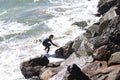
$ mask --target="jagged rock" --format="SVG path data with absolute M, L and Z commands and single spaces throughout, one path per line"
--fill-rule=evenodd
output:
M 77 52 L 83 40 L 87 40 L 87 38 L 83 35 L 78 35 L 80 36 L 76 37 L 72 46 L 72 48 L 73 48 L 75 52 Z
M 99 36 L 89 39 L 89 42 L 94 45 L 94 47 L 93 45 L 94 49 L 96 49 L 103 45 L 107 45 L 108 43 L 108 38 L 106 37 L 107 38 L 103 38 L 102 36 Z
M 71 25 L 76 25 L 82 28 L 86 27 L 88 25 L 86 21 L 82 21 L 78 22 L 75 22 Z
M 108 61 L 108 65 L 116 64 L 120 64 L 120 52 L 115 52 L 117 53 L 113 53 Z
M 116 70 L 120 69 L 120 65 L 113 65 L 115 66 L 111 66 L 102 70 L 98 73 L 97 73 L 91 77 L 93 80 L 109 80 L 110 77 L 115 76 L 117 76 L 118 75 L 118 76 L 119 77 L 119 75 L 119 74 L 114 74 L 115 75 L 109 76 L 109 74 Z M 118 80 L 120 79 L 118 78 Z M 113 80 L 114 80 L 115 79 L 113 79 Z M 112 78 L 111 78 L 111 79 L 112 79 Z
M 99 7 L 104 3 L 108 1 L 109 0 L 99 0 L 97 7 Z
M 99 30 L 99 34 L 100 36 L 103 32 L 105 28 L 106 29 L 108 26 L 111 20 L 104 20 L 104 22 L 102 18 L 101 20 L 103 21 L 100 21 Z
M 88 63 L 92 62 L 93 60 L 92 56 L 78 56 L 78 55 L 74 53 L 68 57 L 65 61 L 61 63 L 61 66 L 64 66 L 62 67 L 75 64 L 79 66 L 80 67 L 82 67 Z
M 98 48 L 94 51 L 93 56 L 94 60 L 105 60 L 106 59 L 106 55 L 105 57 L 107 50 L 107 45 L 104 45 Z
M 70 41 L 66 44 L 64 44 L 66 45 L 56 50 L 55 53 L 57 58 L 67 58 L 75 51 L 72 49 L 73 41 Z
M 83 40 L 79 48 L 78 47 L 78 51 L 76 53 L 77 55 L 82 56 L 88 56 L 92 55 L 93 51 L 93 45 L 87 41 Z
M 98 73 L 102 72 L 100 71 L 102 70 L 106 68 L 107 68 L 107 62 L 105 61 L 95 61 L 90 64 L 84 67 L 83 67 L 82 71 L 86 74 L 91 77 Z
M 108 80 L 120 80 L 120 68 L 116 70 L 111 72 L 108 76 Z
M 87 39 L 94 37 L 96 37 L 98 35 L 99 31 L 99 25 L 93 24 L 93 25 L 89 27 L 86 31 L 87 32 L 83 34 L 85 35 L 86 33 L 87 35 L 86 34 Z
M 57 73 L 61 70 L 63 69 L 61 67 L 51 68 L 53 67 L 49 68 L 50 67 L 42 69 L 41 73 L 39 75 L 40 80 L 48 80 L 53 76 L 57 74 Z
M 72 47 L 77 55 L 82 56 L 86 56 L 91 55 L 91 54 L 93 50 L 93 45 L 87 41 L 89 40 L 83 35 L 78 36 L 76 39 L 75 39 Z
M 117 9 L 115 10 L 117 15 L 120 15 L 120 3 L 118 6 L 117 4 Z
M 116 17 L 117 16 L 116 11 L 117 7 L 113 7 L 111 8 L 105 13 L 104 14 L 100 20 L 103 21 L 111 20 L 112 19 Z
M 41 68 L 49 63 L 49 61 L 47 57 L 45 56 L 39 56 L 41 57 L 37 57 L 27 61 L 23 62 L 20 67 L 21 71 L 25 78 L 30 78 L 34 76 L 39 76 L 40 71 L 41 73 Z
M 80 68 L 75 64 L 74 64 L 70 66 L 68 66 L 67 71 L 65 75 L 63 80 L 90 80 L 90 78 L 82 72 Z
M 103 4 L 99 4 L 99 7 L 98 12 L 103 15 L 105 13 L 113 6 L 116 5 L 116 0 L 106 0 L 108 1 L 101 3 Z

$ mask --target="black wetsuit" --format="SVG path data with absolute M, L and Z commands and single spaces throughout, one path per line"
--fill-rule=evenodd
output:
M 48 49 L 47 52 L 48 53 L 51 45 L 52 43 L 55 47 L 56 46 L 52 41 L 51 39 L 47 38 L 43 41 L 43 45 L 45 46 L 45 50 Z M 51 43 L 51 44 L 50 45 L 50 43 Z

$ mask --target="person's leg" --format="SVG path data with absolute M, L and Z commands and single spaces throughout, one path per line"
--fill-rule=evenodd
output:
M 50 47 L 47 47 L 47 53 L 49 53 Z
M 51 44 L 48 43 L 47 46 L 47 53 L 49 53 L 50 48 Z

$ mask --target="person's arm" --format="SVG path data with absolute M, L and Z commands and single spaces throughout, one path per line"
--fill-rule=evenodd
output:
M 57 45 L 53 43 L 51 39 L 50 40 L 51 44 L 57 47 L 59 47 Z

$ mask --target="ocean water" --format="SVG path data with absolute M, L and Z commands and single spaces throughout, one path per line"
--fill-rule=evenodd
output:
M 74 39 L 79 35 L 85 31 L 80 29 L 80 27 L 73 25 L 72 24 L 77 21 L 87 21 L 88 25 L 86 28 L 90 26 L 94 23 L 98 21 L 98 18 L 93 15 L 98 12 L 97 11 L 97 7 L 98 0 L 89 0 L 91 1 L 85 0 L 0 0 L 0 80 L 26 80 L 22 74 L 21 75 L 20 66 L 21 62 L 22 62 L 34 57 L 47 54 L 46 53 L 43 49 L 45 49 L 44 48 L 40 42 L 51 34 L 54 34 L 54 38 L 53 42 L 58 45 L 62 46 L 67 42 Z M 54 62 L 64 60 L 62 59 L 54 58 L 54 51 L 58 48 L 51 45 L 51 49 L 48 56 L 50 61 L 50 62 Z

